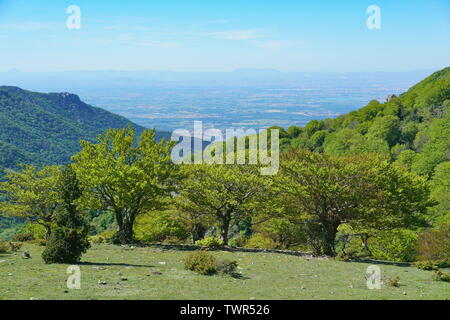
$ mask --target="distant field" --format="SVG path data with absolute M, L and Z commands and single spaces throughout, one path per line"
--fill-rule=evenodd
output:
M 130 249 L 109 245 L 95 245 L 84 255 L 81 264 L 81 290 L 67 290 L 66 285 L 68 265 L 45 265 L 40 257 L 43 247 L 26 244 L 16 255 L 0 254 L 0 299 L 151 299 L 395 299 L 450 299 L 450 283 L 431 281 L 431 272 L 418 270 L 408 265 L 397 265 L 385 263 L 378 263 L 384 277 L 398 276 L 400 280 L 400 288 L 383 286 L 381 290 L 369 290 L 366 285 L 366 268 L 373 263 L 343 262 L 332 260 L 322 260 L 271 253 L 259 253 L 214 251 L 218 258 L 237 260 L 240 268 L 241 277 L 235 278 L 228 276 L 203 276 L 184 270 L 182 261 L 189 251 L 175 250 L 167 250 L 157 247 L 151 247 Z M 25 249 L 31 253 L 32 259 L 23 259 L 21 255 Z

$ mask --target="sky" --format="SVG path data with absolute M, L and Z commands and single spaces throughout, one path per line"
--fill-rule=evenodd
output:
M 183 71 L 230 71 L 238 69 L 274 69 L 284 71 L 327 71 L 350 72 L 400 71 L 439 69 L 450 65 L 450 0 L 385 0 L 308 1 L 296 0 L 145 0 L 109 1 L 77 0 L 0 0 L 0 72 L 14 69 L 30 72 L 85 70 L 160 70 Z M 71 4 L 80 7 L 81 29 L 67 29 L 67 21 L 71 15 L 66 10 Z M 380 29 L 368 29 L 366 21 L 373 15 L 366 12 L 371 4 L 380 7 Z

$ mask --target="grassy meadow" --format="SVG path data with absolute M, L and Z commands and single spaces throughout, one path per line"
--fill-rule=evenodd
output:
M 66 282 L 69 275 L 66 272 L 68 265 L 45 265 L 41 257 L 42 247 L 26 243 L 17 254 L 0 254 L 0 299 L 42 299 L 46 300 L 85 299 L 185 299 L 189 300 L 202 299 L 403 299 L 450 299 L 450 283 L 432 281 L 431 272 L 419 270 L 409 265 L 370 261 L 366 262 L 345 262 L 303 257 L 274 253 L 265 253 L 213 251 L 219 259 L 229 259 L 238 261 L 240 275 L 235 277 L 221 275 L 203 276 L 184 269 L 183 260 L 191 251 L 178 249 L 171 249 L 155 246 L 134 248 L 109 245 L 94 245 L 83 257 L 79 265 L 81 269 L 81 290 L 67 290 Z M 383 286 L 380 290 L 369 290 L 366 285 L 366 268 L 372 264 L 376 264 L 381 268 L 382 278 L 400 277 L 400 287 Z M 31 259 L 22 259 L 22 251 L 28 251 L 31 255 Z

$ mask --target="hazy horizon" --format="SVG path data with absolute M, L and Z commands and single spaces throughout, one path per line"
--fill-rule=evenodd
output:
M 171 70 L 179 72 L 219 72 L 243 69 L 269 69 L 298 72 L 375 72 L 419 70 L 436 70 L 450 65 L 450 44 L 448 31 L 450 27 L 450 3 L 446 0 L 414 1 L 333 1 L 237 1 L 217 2 L 172 0 L 163 2 L 117 1 L 100 2 L 83 0 L 73 2 L 0 0 L 0 48 L 3 58 L 0 62 L 0 70 L 19 69 L 27 72 L 77 70 Z

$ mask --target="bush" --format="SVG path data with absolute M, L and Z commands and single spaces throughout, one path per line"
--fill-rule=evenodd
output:
M 250 238 L 248 240 L 245 246 L 245 248 L 252 248 L 271 249 L 275 249 L 278 247 L 278 243 L 273 240 L 273 239 L 266 237 L 263 234 L 257 233 Z
M 223 241 L 220 239 L 216 237 L 209 236 L 195 242 L 195 245 L 204 247 L 211 248 L 220 247 L 224 245 Z
M 162 243 L 168 245 L 175 245 L 184 243 L 185 241 L 178 238 L 179 237 L 172 236 L 168 236 L 170 237 L 166 237 Z
M 189 233 L 174 216 L 171 211 L 158 211 L 139 216 L 137 219 L 134 226 L 134 234 L 136 239 L 143 242 L 163 242 L 169 239 L 173 239 L 177 238 L 181 242 L 185 240 L 189 237 Z
M 234 275 L 236 272 L 236 270 L 238 265 L 236 261 L 224 260 L 218 262 L 217 269 L 219 272 L 230 275 Z
M 11 239 L 15 242 L 24 242 L 28 241 L 35 240 L 34 235 L 31 233 L 20 233 L 18 234 L 17 234 Z
M 418 261 L 414 263 L 414 266 L 419 269 L 421 270 L 425 270 L 429 271 L 432 270 L 436 270 L 440 268 L 445 268 L 450 266 L 450 260 L 431 260 L 427 261 Z
M 400 285 L 400 278 L 397 276 L 393 277 L 389 277 L 384 280 L 384 284 L 388 286 L 395 287 L 399 287 Z
M 229 245 L 232 247 L 245 247 L 246 243 L 248 240 L 248 238 L 244 236 L 240 236 L 233 238 L 229 240 Z
M 415 255 L 415 248 L 417 243 L 418 237 L 416 233 L 410 230 L 402 229 L 396 229 L 396 230 L 381 232 L 369 239 L 368 243 L 373 257 L 377 259 L 399 262 L 404 262 L 414 261 Z
M 110 230 L 108 231 L 104 231 L 103 233 L 96 235 L 88 237 L 89 242 L 93 244 L 97 244 L 110 243 L 113 236 L 114 236 L 115 232 Z
M 13 252 L 19 251 L 22 246 L 22 243 L 16 242 L 11 242 L 9 243 L 10 249 Z
M 26 223 L 22 229 L 20 231 L 21 234 L 30 234 L 32 235 L 32 239 L 26 240 L 24 241 L 28 241 L 38 239 L 45 239 L 46 235 L 46 231 L 44 226 L 38 224 Z
M 450 226 L 448 225 L 446 226 L 442 226 L 437 229 L 431 229 L 426 231 L 420 235 L 416 248 L 416 259 L 419 261 L 425 261 L 450 260 Z
M 192 271 L 196 272 L 202 275 L 211 275 L 217 273 L 218 264 L 217 260 L 214 255 L 206 251 L 197 251 L 190 254 L 186 259 L 184 264 L 186 269 Z
M 45 263 L 75 263 L 81 260 L 81 255 L 90 247 L 88 237 L 89 227 L 85 218 L 83 212 L 79 211 L 74 202 L 81 197 L 81 190 L 77 179 L 75 173 L 68 165 L 63 172 L 59 187 L 61 191 L 63 203 L 63 210 L 55 212 L 52 218 L 53 222 L 51 235 L 42 256 Z
M 10 249 L 10 246 L 6 243 L 2 241 L 0 241 L 0 253 L 8 253 Z
M 432 279 L 436 281 L 439 281 L 450 282 L 450 272 L 441 271 L 439 270 L 434 270 L 432 274 Z

